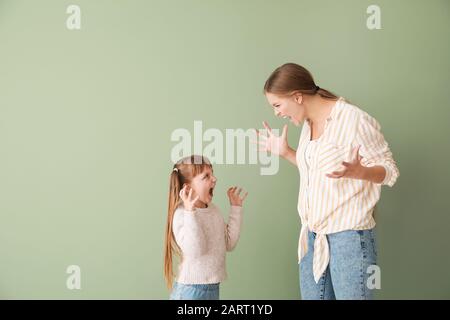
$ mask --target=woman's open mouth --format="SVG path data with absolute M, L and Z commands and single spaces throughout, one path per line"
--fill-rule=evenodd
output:
M 213 194 L 214 188 L 210 188 L 209 190 L 209 194 L 212 198 Z

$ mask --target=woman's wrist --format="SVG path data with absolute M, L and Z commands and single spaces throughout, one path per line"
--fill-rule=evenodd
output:
M 360 179 L 365 180 L 376 183 L 382 183 L 384 180 L 386 173 L 385 168 L 382 166 L 377 166 L 369 167 L 361 166 Z
M 280 156 L 285 159 L 288 159 L 291 154 L 296 152 L 294 151 L 296 150 L 292 149 L 289 145 L 286 150 L 284 152 L 280 153 Z
M 280 153 L 280 157 L 281 157 L 291 163 L 295 166 L 297 166 L 296 154 L 296 150 L 292 149 L 293 148 L 288 147 L 287 151 L 281 155 Z

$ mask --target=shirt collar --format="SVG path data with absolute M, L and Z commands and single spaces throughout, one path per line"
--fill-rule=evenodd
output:
M 335 104 L 332 108 L 330 114 L 326 120 L 329 121 L 330 121 L 336 118 L 338 113 L 337 114 L 341 101 L 344 99 L 341 97 L 339 97 Z M 308 117 L 306 120 L 308 124 L 309 126 L 310 124 L 310 120 Z
M 338 109 L 339 108 L 341 103 L 343 99 L 342 97 L 339 97 L 332 109 L 329 116 L 328 116 L 327 120 L 329 121 L 335 119 L 337 115 Z

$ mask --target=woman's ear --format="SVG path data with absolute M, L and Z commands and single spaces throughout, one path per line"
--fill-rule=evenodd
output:
M 294 100 L 299 104 L 302 104 L 303 96 L 301 92 L 296 92 L 292 95 L 294 96 Z

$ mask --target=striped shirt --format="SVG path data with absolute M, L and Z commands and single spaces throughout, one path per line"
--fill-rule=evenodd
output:
M 343 98 L 339 98 L 326 121 L 323 133 L 318 139 L 311 141 L 311 130 L 308 120 L 304 121 L 296 154 L 296 158 L 300 176 L 300 185 L 298 203 L 298 210 L 302 225 L 299 238 L 298 255 L 299 262 L 307 252 L 308 246 L 308 229 L 316 234 L 314 246 L 313 265 L 314 278 L 317 283 L 329 264 L 329 250 L 326 235 L 347 230 L 361 230 L 370 229 L 375 226 L 373 211 L 380 197 L 381 185 L 393 186 L 399 175 L 397 167 L 387 143 L 380 131 L 380 124 L 367 113 L 357 107 L 346 102 Z M 383 166 L 386 171 L 385 179 L 380 183 L 376 183 L 365 180 L 342 178 L 336 179 L 326 177 L 327 173 L 342 169 L 341 162 L 346 161 L 351 161 L 352 150 L 360 144 L 359 154 L 362 158 L 361 164 L 368 167 L 375 166 Z

